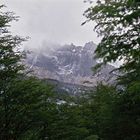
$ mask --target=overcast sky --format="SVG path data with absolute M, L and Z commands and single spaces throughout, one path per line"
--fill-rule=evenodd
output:
M 96 34 L 93 30 L 93 23 L 82 26 L 81 27 L 81 23 L 86 20 L 83 16 L 83 12 L 89 7 L 89 4 L 83 2 L 83 0 L 2 0 L 2 3 L 6 5 L 8 10 L 13 11 L 18 15 L 20 16 L 20 20 L 17 22 L 12 24 L 12 31 L 17 34 L 24 36 L 29 36 L 32 38 L 27 42 L 28 46 L 33 47 L 37 47 L 41 45 L 44 41 L 64 44 L 68 43 L 73 43 L 77 45 L 82 45 L 89 41 L 93 41 L 94 43 L 98 43 L 99 39 Z

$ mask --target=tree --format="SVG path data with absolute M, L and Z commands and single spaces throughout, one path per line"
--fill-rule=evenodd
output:
M 95 69 L 100 68 L 110 62 L 115 62 L 119 60 L 123 60 L 123 64 L 118 67 L 120 76 L 118 76 L 118 84 L 122 84 L 123 90 L 116 90 L 117 97 L 115 100 L 115 105 L 113 102 L 112 106 L 106 106 L 106 104 L 103 105 L 102 115 L 97 116 L 97 120 L 100 122 L 99 125 L 101 127 L 99 136 L 106 140 L 110 139 L 117 140 L 129 140 L 133 139 L 137 140 L 140 139 L 139 131 L 140 129 L 139 125 L 140 111 L 139 109 L 140 107 L 139 101 L 140 97 L 139 95 L 140 91 L 140 27 L 140 4 L 139 0 L 97 0 L 96 5 L 91 7 L 84 13 L 87 18 L 87 22 L 92 20 L 96 22 L 95 30 L 96 30 L 99 36 L 102 36 L 102 39 L 97 48 L 95 52 L 96 54 L 96 58 L 100 58 L 104 61 L 95 67 Z M 101 119 L 108 116 L 104 111 L 104 108 L 108 110 L 110 114 L 110 109 L 113 110 L 109 116 L 109 118 L 111 114 L 112 118 L 109 122 Z M 104 100 L 105 104 L 109 98 L 108 94 Z M 98 92 L 98 93 L 102 92 L 102 87 Z M 103 100 L 99 99 L 99 104 L 101 100 Z
M 43 123 L 47 124 L 47 122 L 49 118 L 44 119 L 45 115 L 45 113 L 50 114 L 49 112 L 53 107 L 54 102 L 52 100 L 52 90 L 51 86 L 47 86 L 45 82 L 44 85 L 42 82 L 37 79 L 33 78 L 27 78 L 25 79 L 16 79 L 12 81 L 13 83 L 14 84 L 10 85 L 6 93 L 7 101 L 6 105 L 7 109 L 5 113 L 4 107 L 4 103 L 0 97 L 1 101 L 0 113 L 1 117 L 0 122 L 1 127 L 0 129 L 1 139 L 20 139 L 25 137 L 25 135 L 27 139 L 28 135 L 27 134 L 31 131 L 32 131 L 32 135 L 36 135 L 32 138 L 41 137 Z M 6 124 L 7 122 L 6 131 L 5 129 L 5 122 Z M 43 113 L 44 117 L 41 117 Z M 5 118 L 6 119 L 6 123 L 5 120 Z M 6 118 L 5 117 L 6 114 Z
M 100 37 L 102 35 L 102 39 L 97 48 L 95 52 L 96 52 L 96 58 L 102 58 L 103 62 L 99 64 L 96 68 L 100 67 L 109 62 L 115 62 L 119 60 L 123 60 L 123 64 L 117 69 L 124 75 L 122 75 L 117 79 L 121 79 L 121 84 L 125 84 L 124 85 L 133 81 L 140 81 L 140 70 L 139 72 L 140 64 L 140 19 L 139 21 L 140 15 L 140 2 L 137 0 L 97 0 L 96 6 L 93 6 L 87 9 L 84 14 L 87 18 L 86 22 L 90 21 L 94 21 L 97 23 L 95 27 L 95 29 Z
M 9 82 L 10 80 L 11 79 L 17 76 L 18 76 L 19 72 L 23 69 L 23 65 L 20 62 L 21 58 L 22 58 L 23 54 L 22 52 L 18 50 L 18 48 L 25 39 L 18 36 L 12 36 L 9 30 L 10 24 L 11 21 L 16 20 L 17 20 L 17 17 L 11 12 L 2 12 L 2 8 L 5 6 L 0 6 L 0 71 L 1 83 Z M 4 88 L 4 85 L 0 85 L 3 86 Z
M 23 55 L 20 48 L 22 41 L 25 41 L 25 39 L 18 36 L 13 36 L 9 30 L 10 24 L 13 20 L 17 20 L 17 17 L 11 12 L 1 12 L 4 6 L 0 6 L 0 117 L 0 139 L 4 140 L 8 140 L 15 139 L 13 140 L 22 139 L 31 139 L 29 138 L 36 139 L 45 139 L 46 133 L 45 126 L 43 129 L 41 128 L 47 124 L 47 119 L 44 119 L 42 116 L 43 113 L 49 114 L 49 110 L 50 110 L 54 107 L 54 103 L 52 99 L 52 87 L 49 86 L 36 78 L 29 78 L 24 72 L 24 67 L 22 63 Z M 41 132 L 44 131 L 44 133 Z
M 14 20 L 17 20 L 13 13 L 9 12 L 2 12 L 2 8 L 4 8 L 4 6 L 2 4 L 0 7 L 0 93 L 1 109 L 3 109 L 4 113 L 4 122 L 3 127 L 4 125 L 3 133 L 1 133 L 1 135 L 5 135 L 5 139 L 6 139 L 8 124 L 7 117 L 8 113 L 8 109 L 7 92 L 9 90 L 9 86 L 13 83 L 11 83 L 13 79 L 14 78 L 18 76 L 19 76 L 19 72 L 23 69 L 23 66 L 19 63 L 22 56 L 22 55 L 19 51 L 15 51 L 17 50 L 17 46 L 19 46 L 24 39 L 23 39 L 18 36 L 14 36 L 10 34 L 9 27 L 10 27 L 9 23 Z
M 117 101 L 116 105 L 115 106 L 115 113 L 114 117 L 115 121 L 115 128 L 114 139 L 119 140 L 117 139 L 122 140 L 127 139 L 125 140 L 130 140 L 134 139 L 135 140 L 139 140 L 140 138 L 140 103 L 140 83 L 138 82 L 132 82 L 124 92 L 121 92 L 120 97 Z
M 89 132 L 87 128 L 86 129 L 86 124 L 85 119 L 82 115 L 82 113 L 81 108 L 77 105 L 71 105 L 67 103 L 64 104 L 58 105 L 57 104 L 57 109 L 50 122 L 50 124 L 48 128 L 48 132 L 50 140 L 76 140 L 83 139 L 90 134 L 89 133 Z
M 115 105 L 118 97 L 116 89 L 112 86 L 109 86 L 100 84 L 96 86 L 93 92 L 89 97 L 89 99 L 87 103 L 87 105 L 84 105 L 85 111 L 84 115 L 88 114 L 87 115 L 89 121 L 88 129 L 89 127 L 91 130 L 90 132 L 91 138 L 94 137 L 97 139 L 101 139 L 106 140 L 110 139 L 112 140 L 113 139 L 115 123 L 115 119 L 114 115 L 115 109 Z M 90 110 L 89 113 L 87 114 L 87 111 L 88 110 Z M 89 137 L 90 139 L 90 136 Z

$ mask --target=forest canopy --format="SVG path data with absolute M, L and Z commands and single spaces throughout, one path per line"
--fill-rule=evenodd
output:
M 121 79 L 121 83 L 125 83 L 131 82 L 134 80 L 140 81 L 140 69 L 139 71 L 140 65 L 140 15 L 140 2 L 136 0 L 97 0 L 96 6 L 92 6 L 86 10 L 84 14 L 87 18 L 87 22 L 93 21 L 96 22 L 95 31 L 99 34 L 97 35 L 102 36 L 102 39 L 97 48 L 95 52 L 96 52 L 96 58 L 102 58 L 103 62 L 99 64 L 97 68 L 109 62 L 115 62 L 119 60 L 123 60 L 123 65 L 120 66 L 118 70 L 125 75 L 122 76 L 124 77 L 117 77 Z

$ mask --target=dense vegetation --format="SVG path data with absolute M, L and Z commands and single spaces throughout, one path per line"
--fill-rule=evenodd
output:
M 10 22 L 18 18 L 12 13 L 6 12 L 2 12 L 4 6 L 0 6 L 0 140 L 46 140 L 44 139 L 52 140 L 140 140 L 140 27 L 140 3 L 135 0 L 98 0 L 96 6 L 90 8 L 85 12 L 85 16 L 89 19 L 86 21 L 96 21 L 97 25 L 95 29 L 99 35 L 103 37 L 96 50 L 96 57 L 100 58 L 104 61 L 94 69 L 96 69 L 110 62 L 114 62 L 119 59 L 123 59 L 124 63 L 118 69 L 120 74 L 118 77 L 117 83 L 115 86 L 99 84 L 90 93 L 85 96 L 77 98 L 68 96 L 59 96 L 54 92 L 53 87 L 45 82 L 33 77 L 29 77 L 22 63 L 23 58 L 23 54 L 18 48 L 25 39 L 18 36 L 12 36 L 9 30 Z M 59 102 L 63 100 L 64 102 Z

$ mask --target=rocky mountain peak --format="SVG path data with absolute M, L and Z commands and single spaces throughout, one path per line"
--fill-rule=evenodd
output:
M 45 78 L 54 79 L 63 82 L 84 85 L 88 83 L 88 87 L 90 85 L 95 85 L 97 82 L 102 81 L 106 81 L 109 77 L 109 71 L 113 69 L 113 66 L 109 65 L 105 68 L 99 73 L 93 76 L 93 71 L 92 73 L 91 67 L 95 66 L 97 64 L 97 60 L 93 59 L 95 48 L 96 50 L 96 46 L 93 42 L 89 42 L 82 46 L 77 46 L 73 44 L 60 46 L 58 47 L 54 47 L 57 49 L 52 49 L 51 53 L 48 53 L 47 49 L 45 49 L 41 52 L 40 50 L 40 53 L 35 53 L 33 52 L 28 55 L 27 54 L 27 58 L 26 62 L 30 69 L 33 69 L 35 74 L 36 75 L 41 78 Z

